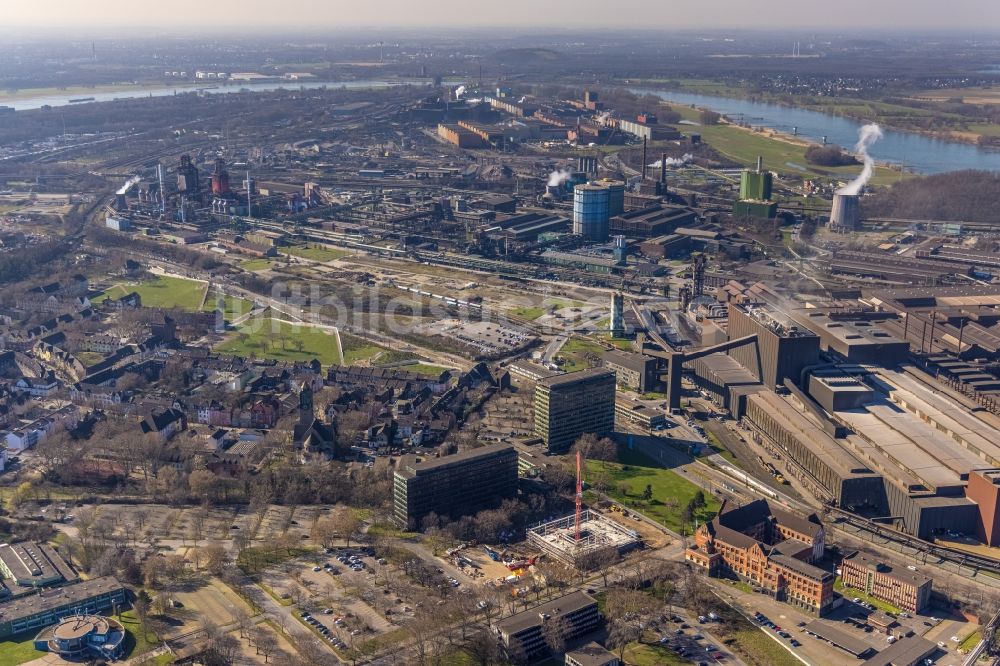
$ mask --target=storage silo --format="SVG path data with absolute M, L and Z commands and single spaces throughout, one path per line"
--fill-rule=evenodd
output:
M 609 189 L 598 184 L 584 184 L 575 186 L 574 191 L 573 222 L 573 232 L 590 241 L 604 242 L 608 240 L 609 232 Z
M 625 183 L 621 181 L 608 180 L 604 180 L 600 183 L 609 190 L 609 217 L 613 217 L 622 214 L 624 211 Z
M 861 225 L 861 220 L 859 199 L 859 195 L 835 193 L 833 201 L 829 224 L 828 226 L 832 229 L 847 231 L 853 231 L 859 229 Z

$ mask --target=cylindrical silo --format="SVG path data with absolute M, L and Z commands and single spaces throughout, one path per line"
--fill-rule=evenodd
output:
M 588 240 L 602 242 L 607 241 L 609 234 L 609 189 L 600 185 L 592 184 L 584 184 L 574 187 L 573 232 Z
M 613 217 L 624 213 L 625 183 L 621 181 L 605 180 L 601 182 L 609 191 L 609 217 Z
M 861 221 L 859 199 L 858 195 L 838 193 L 834 195 L 830 218 L 829 227 L 833 229 L 839 229 L 847 231 L 857 230 L 861 225 Z

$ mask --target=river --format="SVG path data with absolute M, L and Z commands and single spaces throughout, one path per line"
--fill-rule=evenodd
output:
M 639 88 L 631 88 L 637 94 L 653 94 L 671 102 L 711 109 L 734 119 L 741 118 L 747 124 L 766 127 L 790 134 L 796 129 L 798 135 L 818 142 L 826 135 L 828 142 L 852 149 L 858 138 L 859 121 L 819 112 L 774 104 L 726 97 Z M 983 148 L 970 144 L 933 138 L 913 133 L 887 130 L 883 128 L 885 137 L 871 148 L 870 152 L 877 161 L 901 164 L 907 169 L 918 173 L 931 174 L 966 169 L 975 169 L 1000 171 L 1000 151 Z
M 385 88 L 397 85 L 430 85 L 430 80 L 417 79 L 396 81 L 372 80 L 357 80 L 338 82 L 304 81 L 236 82 L 223 82 L 147 88 L 135 88 L 123 87 L 119 90 L 90 92 L 85 89 L 77 89 L 72 93 L 60 93 L 11 99 L 5 102 L 0 92 L 0 106 L 8 106 L 18 110 L 36 109 L 46 105 L 54 107 L 70 105 L 74 99 L 87 99 L 94 102 L 105 102 L 120 99 L 168 96 L 181 93 L 198 92 L 206 94 L 219 94 L 236 93 L 244 91 L 255 92 L 262 92 L 280 89 L 290 90 L 332 88 L 360 89 Z M 72 105 L 77 106 L 86 102 L 79 102 Z
M 796 128 L 798 135 L 819 142 L 825 135 L 829 142 L 851 149 L 857 140 L 860 123 L 850 119 L 798 108 L 734 98 L 640 88 L 633 88 L 632 92 L 653 94 L 673 102 L 711 109 L 730 117 L 739 118 L 750 125 L 769 127 L 789 134 Z M 885 130 L 885 136 L 869 151 L 878 161 L 899 164 L 918 173 L 931 174 L 965 169 L 1000 170 L 1000 151 L 981 148 L 971 144 L 932 138 L 913 133 Z M 71 104 L 70 100 L 93 97 L 95 101 L 110 101 L 115 99 L 170 95 L 198 90 L 205 94 L 271 91 L 281 88 L 290 90 L 345 87 L 350 89 L 379 88 L 408 84 L 429 85 L 430 79 L 399 80 L 360 80 L 340 82 L 302 81 L 276 81 L 256 83 L 229 82 L 202 86 L 167 86 L 143 89 L 123 89 L 115 91 L 61 93 L 3 101 L 0 94 L 0 104 L 23 110 L 39 108 L 44 105 L 61 106 Z

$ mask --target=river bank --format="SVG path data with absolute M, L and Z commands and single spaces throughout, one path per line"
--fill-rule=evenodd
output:
M 961 128 L 930 130 L 893 121 L 893 116 L 849 111 L 851 107 L 864 107 L 870 111 L 877 108 L 897 110 L 899 114 L 936 115 L 932 110 L 893 104 L 886 102 L 856 98 L 831 98 L 835 103 L 821 105 L 809 104 L 797 104 L 788 100 L 786 96 L 763 93 L 753 93 L 739 86 L 717 85 L 711 82 L 688 86 L 672 87 L 651 82 L 647 84 L 634 82 L 645 89 L 667 94 L 671 93 L 700 95 L 730 99 L 737 99 L 752 103 L 772 105 L 838 117 L 862 123 L 876 122 L 884 128 L 916 135 L 935 140 L 959 142 L 978 147 L 987 147 L 979 139 L 1000 136 L 1000 126 L 990 126 L 991 131 L 977 131 Z M 953 114 L 944 114 L 965 123 L 975 125 L 974 120 Z M 917 96 L 910 95 L 915 99 L 921 99 Z
M 797 107 L 733 97 L 695 94 L 648 88 L 629 88 L 634 93 L 655 95 L 668 102 L 683 107 L 709 109 L 733 120 L 735 124 L 776 131 L 786 137 L 793 136 L 794 142 L 830 143 L 851 151 L 856 143 L 861 123 L 845 117 Z M 873 147 L 872 154 L 877 161 L 902 166 L 905 170 L 923 174 L 939 173 L 967 169 L 1000 171 L 1000 152 L 967 143 L 885 128 L 884 137 Z M 706 137 L 713 132 L 711 126 L 702 128 Z M 698 120 L 698 114 L 694 113 L 689 119 Z M 831 168 L 832 172 L 839 173 L 838 168 Z

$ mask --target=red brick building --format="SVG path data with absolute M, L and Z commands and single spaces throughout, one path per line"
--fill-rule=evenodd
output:
M 758 500 L 739 507 L 731 507 L 724 503 L 716 519 L 699 527 L 694 536 L 694 544 L 686 550 L 685 559 L 712 575 L 733 575 L 750 582 L 766 594 L 819 615 L 825 614 L 833 602 L 834 575 L 810 563 L 822 557 L 825 547 L 825 531 L 815 514 L 804 518 L 771 506 L 764 500 Z
M 841 565 L 841 577 L 845 586 L 859 590 L 874 598 L 911 613 L 918 613 L 929 604 L 932 590 L 932 579 L 916 570 L 907 568 L 895 568 L 888 564 L 870 557 L 860 552 L 855 552 L 845 557 Z
M 976 528 L 977 537 L 985 543 L 991 546 L 1000 546 L 1000 512 L 998 508 L 1000 504 L 1000 470 L 972 470 L 969 475 L 966 490 L 966 497 L 978 505 L 979 513 Z

